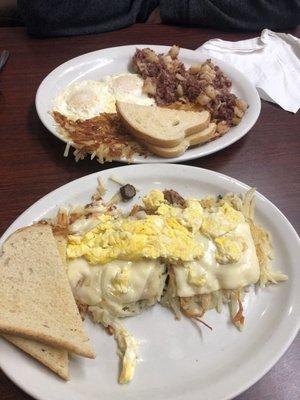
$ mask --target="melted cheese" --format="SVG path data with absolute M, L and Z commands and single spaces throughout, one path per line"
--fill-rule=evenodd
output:
M 69 226 L 69 231 L 70 233 L 75 235 L 78 234 L 84 234 L 89 231 L 96 227 L 99 223 L 99 222 L 98 218 L 83 218 L 85 217 L 78 219 Z
M 207 237 L 200 235 L 198 240 L 202 242 L 205 249 L 204 254 L 201 260 L 194 261 L 185 263 L 181 266 L 174 267 L 175 276 L 176 278 L 177 294 L 181 297 L 188 297 L 200 294 L 206 294 L 221 289 L 237 289 L 257 282 L 260 275 L 259 263 L 257 257 L 253 240 L 249 226 L 246 222 L 242 222 L 234 229 L 233 234 L 242 238 L 245 244 L 245 248 L 237 262 L 233 263 L 221 264 L 217 262 L 216 258 L 217 248 L 213 241 Z
M 123 308 L 130 304 L 135 303 L 141 300 L 147 300 L 154 303 L 160 299 L 165 281 L 165 267 L 156 260 L 146 260 L 135 262 L 130 262 L 117 260 L 103 265 L 91 265 L 83 258 L 77 258 L 68 261 L 68 276 L 75 298 L 81 303 L 93 306 L 98 306 L 109 311 L 113 316 L 124 316 Z

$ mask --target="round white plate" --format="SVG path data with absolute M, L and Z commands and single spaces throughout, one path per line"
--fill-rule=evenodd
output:
M 120 400 L 138 399 L 149 400 L 195 400 L 202 399 L 223 400 L 232 398 L 253 384 L 271 368 L 290 345 L 298 330 L 300 319 L 300 272 L 299 268 L 300 248 L 299 238 L 290 223 L 272 203 L 257 192 L 256 197 L 256 220 L 271 232 L 275 251 L 274 267 L 289 275 L 289 281 L 247 295 L 245 302 L 246 325 L 242 333 L 230 324 L 227 309 L 221 315 L 212 310 L 205 315 L 205 321 L 213 327 L 213 331 L 195 325 L 186 319 L 176 321 L 170 311 L 158 305 L 139 316 L 126 319 L 123 323 L 141 343 L 140 358 L 134 379 L 130 384 L 121 387 L 117 382 L 119 361 L 116 352 L 115 342 L 101 327 L 86 320 L 87 329 L 97 356 L 95 360 L 73 357 L 70 363 L 71 380 L 66 383 L 38 363 L 5 341 L 0 340 L 0 367 L 21 388 L 39 400 L 97 400 L 101 399 Z M 229 177 L 208 170 L 186 166 L 159 164 L 125 166 L 90 175 L 67 184 L 44 197 L 21 215 L 6 232 L 1 240 L 18 228 L 55 213 L 58 205 L 80 203 L 85 204 L 95 189 L 98 175 L 106 179 L 113 173 L 127 181 L 140 187 L 139 198 L 153 188 L 173 188 L 184 196 L 204 196 L 210 194 L 240 193 L 248 189 L 246 185 Z M 108 199 L 120 187 L 109 180 Z
M 44 79 L 39 88 L 36 95 L 36 107 L 39 117 L 46 128 L 61 140 L 66 141 L 56 130 L 55 123 L 49 112 L 52 110 L 52 101 L 60 91 L 70 84 L 76 81 L 87 80 L 101 80 L 104 76 L 121 73 L 128 71 L 131 59 L 137 47 L 141 48 L 145 47 L 149 47 L 158 53 L 166 53 L 170 48 L 166 46 L 142 45 L 133 45 L 110 48 L 89 53 L 83 55 L 70 60 L 61 65 L 54 70 Z M 250 81 L 240 72 L 230 65 L 220 60 L 213 60 L 224 72 L 232 80 L 233 86 L 233 92 L 239 97 L 244 99 L 249 104 L 249 108 L 241 122 L 238 126 L 231 128 L 229 132 L 221 138 L 209 143 L 189 149 L 184 154 L 179 157 L 171 159 L 160 158 L 153 155 L 146 158 L 139 156 L 134 157 L 133 162 L 139 163 L 176 162 L 185 161 L 205 156 L 220 150 L 230 145 L 238 140 L 243 136 L 253 127 L 260 113 L 261 103 L 257 91 Z M 186 65 L 190 65 L 196 62 L 203 62 L 207 58 L 194 51 L 186 49 L 180 49 L 180 58 Z

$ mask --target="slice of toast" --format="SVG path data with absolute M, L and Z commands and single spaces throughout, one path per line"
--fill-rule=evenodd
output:
M 184 153 L 189 147 L 205 143 L 206 142 L 213 138 L 216 130 L 216 123 L 210 123 L 208 127 L 201 131 L 193 134 L 187 137 L 178 145 L 173 147 L 165 148 L 157 146 L 143 142 L 143 145 L 149 149 L 152 153 L 161 157 L 168 158 L 178 157 Z
M 69 377 L 69 363 L 68 352 L 62 349 L 58 349 L 36 341 L 16 336 L 10 335 L 1 336 L 14 345 L 34 358 L 47 367 L 63 379 L 68 381 Z M 64 265 L 66 264 L 66 240 L 63 236 L 59 236 L 55 235 L 56 244 L 60 254 L 62 260 Z
M 50 225 L 37 224 L 16 231 L 7 239 L 3 246 L 3 253 L 0 259 L 0 333 L 23 337 L 47 344 L 51 347 L 59 348 L 86 357 L 93 358 L 94 354 L 84 329 L 82 321 L 78 311 L 58 249 Z
M 207 111 L 196 112 L 192 111 L 177 110 L 154 106 L 146 106 L 116 101 L 117 111 L 123 124 L 128 131 L 130 133 L 139 140 L 155 146 L 166 147 L 173 147 L 179 145 L 188 136 L 197 132 L 201 131 L 207 127 L 210 121 L 210 113 Z
M 10 342 L 31 356 L 50 369 L 58 375 L 65 380 L 69 380 L 69 364 L 68 353 L 66 350 L 54 348 L 45 344 L 40 343 L 33 340 L 27 339 L 21 337 L 10 335 L 3 335 L 3 338 Z

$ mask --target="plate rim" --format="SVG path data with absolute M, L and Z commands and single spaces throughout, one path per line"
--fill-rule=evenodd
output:
M 18 216 L 5 231 L 0 239 L 0 245 L 2 245 L 4 240 L 11 232 L 20 219 L 28 214 L 36 207 L 57 194 L 62 190 L 79 183 L 83 183 L 85 179 L 95 177 L 95 182 L 97 176 L 104 174 L 105 175 L 111 175 L 111 171 L 116 172 L 121 169 L 135 169 L 152 168 L 153 164 L 148 164 L 146 165 L 138 165 L 120 166 L 92 173 L 71 181 L 61 186 L 50 192 L 34 203 Z M 265 363 L 262 369 L 251 378 L 247 378 L 245 383 L 236 389 L 231 391 L 229 396 L 222 398 L 222 400 L 228 400 L 242 393 L 256 383 L 260 379 L 274 366 L 287 350 L 295 338 L 300 327 L 300 314 L 297 319 L 294 318 L 292 334 L 289 334 L 288 339 L 281 341 L 282 344 L 280 348 L 269 361 Z M 236 179 L 224 174 L 207 169 L 190 166 L 174 164 L 156 164 L 155 167 L 168 168 L 173 171 L 177 168 L 184 169 L 188 171 L 195 171 L 217 177 L 225 181 L 230 181 L 239 188 L 248 189 L 248 185 Z M 256 196 L 271 207 L 281 219 L 288 228 L 295 238 L 300 248 L 300 239 L 295 229 L 282 212 L 269 200 L 259 192 L 256 192 Z M 41 400 L 45 397 L 38 397 L 27 387 L 19 383 L 17 379 L 14 375 L 7 371 L 3 365 L 0 354 L 0 366 L 3 372 L 9 379 L 26 393 L 35 398 Z M 67 200 L 60 202 L 63 204 Z M 195 399 L 192 394 L 192 399 Z
M 144 164 L 151 163 L 155 164 L 160 163 L 175 163 L 188 161 L 204 157 L 220 151 L 238 141 L 247 134 L 249 133 L 256 123 L 261 113 L 261 100 L 257 90 L 255 87 L 245 74 L 226 61 L 211 57 L 212 61 L 219 64 L 221 66 L 230 67 L 233 73 L 241 76 L 251 90 L 252 94 L 255 98 L 255 103 L 256 113 L 248 127 L 224 143 L 209 150 L 200 151 L 203 146 L 198 146 L 200 154 L 195 154 L 189 155 L 189 149 L 181 156 L 173 158 L 164 158 L 149 154 L 151 159 L 147 158 L 143 159 L 142 156 L 134 157 L 131 163 L 136 164 Z M 49 126 L 44 118 L 45 111 L 41 110 L 39 100 L 43 94 L 44 87 L 59 71 L 63 71 L 68 65 L 85 58 L 110 51 L 117 51 L 121 49 L 133 51 L 137 47 L 150 47 L 157 51 L 167 51 L 171 46 L 162 45 L 140 44 L 133 44 L 131 45 L 125 45 L 110 47 L 89 52 L 79 55 L 68 60 L 59 65 L 43 78 L 36 92 L 35 99 L 35 107 L 39 118 L 43 125 L 47 130 L 61 141 L 72 146 L 72 142 L 64 139 L 54 128 Z M 197 50 L 195 50 L 184 48 L 180 48 L 180 52 L 194 56 L 197 54 Z M 123 159 L 114 160 L 122 163 L 128 163 L 128 160 L 121 158 Z M 199 57 L 204 56 L 199 53 Z M 47 111 L 49 114 L 50 110 Z M 224 137 L 229 137 L 225 135 Z

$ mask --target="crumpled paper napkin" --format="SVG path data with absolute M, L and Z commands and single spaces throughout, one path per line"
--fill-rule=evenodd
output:
M 289 34 L 281 33 L 277 33 L 267 29 L 263 29 L 261 36 L 252 39 L 234 42 L 226 41 L 219 39 L 211 39 L 196 50 L 207 56 L 223 60 L 229 63 L 245 74 L 250 81 L 254 84 L 257 89 L 259 94 L 262 99 L 276 103 L 285 110 L 296 113 L 300 107 L 300 39 Z

